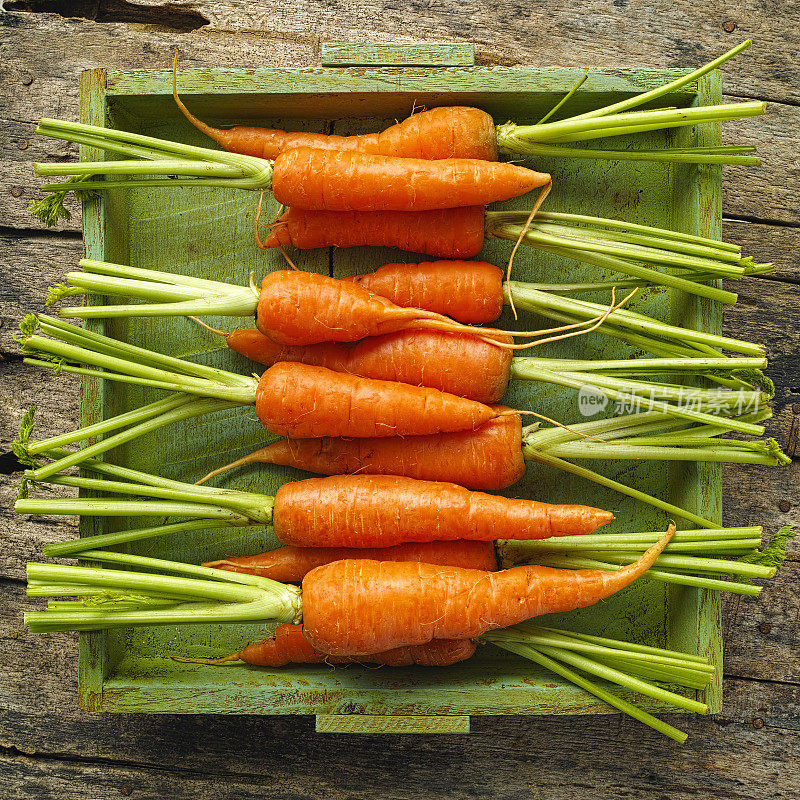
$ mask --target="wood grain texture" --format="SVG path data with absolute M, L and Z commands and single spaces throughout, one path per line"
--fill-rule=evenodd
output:
M 341 67 L 375 65 L 380 66 L 461 66 L 475 66 L 475 49 L 473 44 L 407 44 L 403 45 L 387 44 L 377 44 L 329 42 L 322 42 L 320 49 L 320 62 L 323 67 Z
M 0 579 L 6 602 L 1 604 L 0 753 L 4 795 L 10 798 L 211 798 L 424 798 L 610 798 L 794 798 L 797 793 L 800 719 L 797 666 L 797 543 L 779 579 L 756 600 L 727 598 L 724 712 L 711 718 L 675 716 L 669 720 L 690 732 L 688 743 L 680 748 L 630 720 L 618 717 L 534 718 L 474 718 L 469 737 L 314 737 L 312 719 L 94 715 L 76 709 L 76 636 L 30 636 L 21 626 L 23 566 L 45 543 L 71 535 L 73 525 L 7 513 L 17 475 L 0 474 Z M 0 12 L 1 76 L 6 88 L 0 193 L 6 237 L 1 257 L 0 353 L 14 350 L 9 336 L 23 311 L 36 310 L 39 293 L 82 250 L 79 240 L 60 233 L 79 230 L 79 216 L 53 236 L 29 235 L 38 223 L 23 211 L 36 186 L 28 162 L 76 156 L 71 146 L 31 135 L 38 116 L 77 118 L 77 74 L 85 68 L 164 68 L 178 44 L 184 66 L 295 67 L 318 63 L 320 41 L 475 41 L 479 65 L 695 66 L 751 35 L 756 45 L 725 69 L 726 98 L 763 98 L 773 102 L 766 117 L 726 125 L 725 142 L 758 140 L 766 164 L 757 170 L 725 168 L 725 212 L 731 216 L 786 223 L 782 226 L 728 221 L 724 238 L 741 243 L 760 260 L 776 260 L 779 281 L 754 280 L 738 287 L 744 303 L 725 312 L 725 333 L 768 342 L 780 408 L 768 430 L 786 443 L 799 418 L 797 343 L 786 336 L 800 303 L 797 135 L 800 82 L 796 67 L 798 2 L 695 3 L 685 1 L 593 0 L 579 5 L 553 0 L 544 13 L 513 0 L 448 3 L 365 2 L 329 3 L 313 0 L 266 6 L 235 0 L 172 3 L 202 12 L 210 24 L 188 34 L 153 24 L 102 23 L 13 10 Z M 75 426 L 78 393 L 71 379 L 32 374 L 14 360 L 0 363 L 0 457 L 14 435 L 23 410 L 38 396 L 43 436 Z M 798 462 L 782 471 L 728 466 L 724 470 L 727 524 L 800 524 Z M 159 0 L 139 0 L 138 6 L 158 8 Z
M 163 69 L 169 65 L 175 45 L 181 49 L 181 66 L 248 67 L 299 67 L 319 64 L 320 42 L 332 39 L 334 31 L 364 42 L 364 30 L 375 34 L 371 41 L 398 42 L 395 32 L 414 26 L 413 35 L 400 38 L 417 41 L 475 41 L 479 64 L 511 66 L 696 67 L 750 35 L 757 36 L 754 46 L 727 66 L 723 79 L 728 102 L 744 96 L 773 101 L 766 117 L 725 123 L 725 143 L 759 143 L 765 163 L 756 169 L 726 168 L 725 213 L 767 220 L 800 223 L 795 198 L 800 191 L 800 167 L 791 146 L 800 122 L 800 92 L 796 70 L 788 68 L 797 36 L 790 19 L 797 2 L 776 4 L 769 10 L 776 33 L 764 30 L 757 0 L 748 0 L 734 37 L 727 35 L 721 25 L 730 19 L 723 6 L 708 13 L 701 22 L 693 18 L 688 7 L 676 15 L 671 4 L 659 0 L 656 9 L 639 2 L 596 0 L 578 10 L 565 3 L 548 4 L 547 17 L 525 13 L 515 0 L 507 0 L 499 9 L 486 2 L 461 3 L 457 13 L 426 3 L 415 11 L 391 0 L 375 6 L 358 2 L 333 12 L 322 4 L 306 0 L 306 6 L 261 11 L 241 2 L 193 3 L 211 22 L 196 32 L 179 35 L 154 26 L 99 23 L 56 15 L 10 12 L 0 15 L 0 32 L 13 46 L 0 66 L 0 79 L 13 90 L 8 95 L 7 125 L 2 138 L 0 190 L 6 209 L 4 224 L 25 229 L 44 227 L 24 209 L 37 194 L 30 162 L 62 160 L 77 153 L 73 145 L 33 135 L 36 121 L 41 116 L 77 118 L 77 76 L 82 69 Z M 71 219 L 58 229 L 79 231 L 78 207 L 70 200 Z M 631 25 L 640 27 L 641 36 L 632 35 Z M 52 52 L 64 53 L 55 61 Z

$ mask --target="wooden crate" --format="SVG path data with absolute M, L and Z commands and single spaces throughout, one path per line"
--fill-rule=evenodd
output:
M 96 711 L 172 713 L 315 714 L 318 731 L 466 732 L 472 714 L 595 714 L 611 710 L 581 690 L 529 662 L 487 645 L 470 661 L 447 669 L 382 669 L 305 666 L 286 669 L 201 667 L 173 661 L 171 655 L 210 656 L 231 652 L 269 631 L 260 625 L 161 627 L 80 634 L 80 694 L 83 707 Z M 354 63 L 354 45 L 336 45 L 323 49 L 324 67 L 304 69 L 182 70 L 178 79 L 182 97 L 198 116 L 214 124 L 246 123 L 345 134 L 378 130 L 421 106 L 477 105 L 499 121 L 536 122 L 582 75 L 575 69 L 482 68 L 471 66 L 471 52 L 452 48 L 365 48 L 358 57 L 371 66 L 334 66 Z M 108 192 L 83 209 L 86 257 L 240 283 L 286 264 L 279 252 L 257 250 L 252 237 L 258 195 L 240 190 L 174 188 Z M 555 184 L 546 209 L 610 216 L 716 238 L 721 232 L 721 168 L 632 162 L 539 159 L 534 167 L 552 172 Z M 721 667 L 719 594 L 643 580 L 590 609 L 546 618 L 546 623 L 706 655 Z M 190 481 L 270 440 L 251 411 L 240 409 L 166 429 L 108 454 L 115 462 Z M 81 120 L 212 147 L 179 113 L 171 99 L 169 71 L 86 71 L 81 78 Z M 721 487 L 719 465 L 616 462 L 593 462 L 600 471 L 711 518 L 720 519 Z M 526 476 L 507 494 L 556 502 L 583 502 L 614 510 L 618 518 L 608 531 L 664 529 L 664 513 L 563 473 L 530 464 Z M 252 371 L 252 364 L 221 347 L 219 339 L 181 319 L 93 322 L 97 330 L 161 351 L 227 368 Z M 276 546 L 271 531 L 248 528 L 180 535 L 131 545 L 131 552 L 194 562 L 235 554 L 252 554 Z M 577 113 L 630 96 L 680 76 L 680 71 L 594 70 L 567 110 Z M 720 331 L 721 311 L 715 303 L 656 288 L 642 293 L 634 307 L 661 318 L 714 332 Z M 338 276 L 371 270 L 385 261 L 414 259 L 391 250 L 359 249 L 295 252 L 297 267 Z M 81 424 L 90 423 L 154 399 L 151 390 L 84 380 Z M 556 387 L 517 383 L 505 399 L 511 406 L 534 409 L 569 424 L 580 420 L 574 392 Z M 570 283 L 596 276 L 596 269 L 522 249 L 515 260 L 515 279 Z M 717 125 L 613 140 L 613 148 L 720 144 Z M 627 357 L 633 352 L 627 345 L 595 334 L 551 345 L 545 354 L 557 357 Z M 228 473 L 223 485 L 267 493 L 304 474 L 288 467 Z M 660 106 L 720 103 L 721 83 L 716 72 L 659 101 Z M 127 522 L 85 518 L 80 527 L 83 536 L 114 530 Z M 510 243 L 488 241 L 481 257 L 504 265 Z M 700 694 L 714 711 L 721 707 L 721 668 L 714 684 Z M 529 197 L 497 206 L 526 209 Z M 636 698 L 648 710 L 662 710 L 660 703 Z M 266 199 L 264 219 L 271 219 L 277 206 Z M 82 147 L 83 160 L 104 156 Z M 522 315 L 526 329 L 537 322 Z M 209 320 L 226 328 L 230 320 Z

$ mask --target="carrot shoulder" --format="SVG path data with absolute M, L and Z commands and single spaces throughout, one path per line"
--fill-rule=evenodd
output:
M 473 638 L 487 631 L 512 625 L 541 614 L 566 611 L 591 605 L 619 591 L 646 572 L 671 538 L 675 529 L 672 525 L 666 535 L 632 564 L 617 571 L 585 570 L 570 571 L 537 566 L 519 567 L 494 573 L 422 564 L 368 561 L 340 561 L 311 570 L 302 583 L 304 633 L 314 647 L 334 655 L 345 655 L 385 650 L 393 647 L 420 644 L 436 639 L 456 639 Z
M 508 163 L 459 158 L 432 161 L 424 159 L 366 154 L 355 151 L 329 151 L 305 147 L 299 147 L 284 151 L 275 159 L 271 188 L 276 200 L 286 206 L 311 210 L 348 211 L 425 211 L 481 205 L 513 198 L 550 183 L 550 175 Z

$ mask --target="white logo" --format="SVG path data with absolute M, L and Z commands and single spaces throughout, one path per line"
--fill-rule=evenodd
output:
M 583 386 L 579 389 L 578 396 L 578 405 L 580 414 L 585 417 L 591 417 L 603 411 L 607 406 L 609 399 L 601 390 L 596 387 L 590 386 Z

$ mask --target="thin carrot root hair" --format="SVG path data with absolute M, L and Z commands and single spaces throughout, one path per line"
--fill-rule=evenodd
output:
M 496 413 L 496 417 L 519 415 L 530 415 L 547 422 L 555 426 L 563 429 L 583 439 L 606 443 L 604 439 L 590 435 L 574 429 L 566 425 L 546 416 L 530 410 L 524 410 L 511 409 Z
M 636 288 L 618 303 L 614 303 L 615 295 L 612 289 L 612 305 L 596 317 L 579 322 L 547 329 L 528 331 L 518 331 L 470 326 L 453 321 L 443 315 L 432 313 L 429 319 L 413 320 L 408 327 L 437 330 L 444 332 L 469 334 L 485 342 L 501 348 L 515 350 L 525 349 L 549 342 L 581 335 L 593 331 L 603 323 L 609 314 L 625 305 L 635 295 Z M 548 337 L 535 342 L 513 343 L 496 339 L 495 337 L 505 336 L 534 338 L 544 336 Z M 548 336 L 552 334 L 560 334 L 565 331 L 571 332 L 557 336 Z
M 611 305 L 601 314 L 593 318 L 576 323 L 538 331 L 522 332 L 513 332 L 512 335 L 519 336 L 546 336 L 550 334 L 562 334 L 556 336 L 552 336 L 532 342 L 515 344 L 516 343 L 497 342 L 491 339 L 478 336 L 477 338 L 507 349 L 518 350 L 526 349 L 547 343 L 590 333 L 600 327 L 610 314 L 624 306 L 637 292 L 639 288 L 635 288 L 622 300 L 615 303 L 615 290 L 612 286 L 612 296 Z M 478 328 L 473 330 L 488 330 L 493 331 L 498 329 L 488 329 Z M 561 333 L 564 331 L 571 331 L 568 333 Z
M 509 258 L 506 274 L 506 281 L 510 281 L 512 269 L 513 261 L 517 251 L 534 217 L 542 204 L 552 189 L 552 180 L 543 186 L 537 199 L 515 243 Z M 509 293 L 509 305 L 516 321 L 518 316 L 514 301 L 513 293 Z
M 179 109 L 185 117 L 192 125 L 217 143 L 222 145 L 220 139 L 222 133 L 227 132 L 222 129 L 212 127 L 192 114 L 180 98 L 177 91 L 177 68 L 179 56 L 179 50 L 175 47 L 175 52 L 172 71 L 172 94 L 175 102 Z
M 201 485 L 220 474 L 240 466 L 244 466 L 255 463 L 261 463 L 257 456 L 258 451 L 255 452 L 227 464 L 210 472 L 200 479 L 194 482 L 194 485 Z
M 213 327 L 204 322 L 196 316 L 188 316 L 187 318 L 193 321 L 201 326 L 211 332 L 222 336 L 227 337 L 231 336 L 231 332 L 221 330 Z
M 278 244 L 278 247 L 281 253 L 291 268 L 296 271 L 300 271 L 288 254 L 282 244 Z

